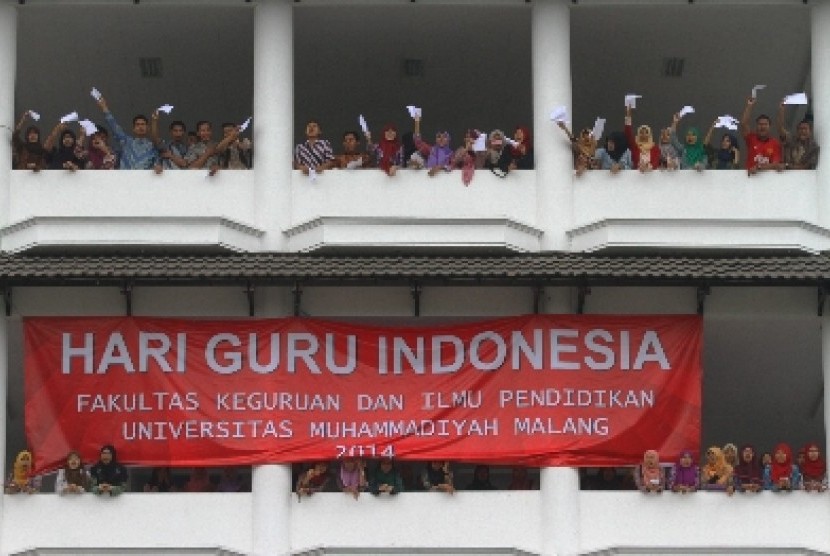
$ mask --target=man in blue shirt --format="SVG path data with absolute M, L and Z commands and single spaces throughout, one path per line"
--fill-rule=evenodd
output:
M 98 100 L 98 105 L 103 111 L 105 120 L 112 131 L 115 142 L 119 145 L 121 153 L 120 164 L 120 169 L 153 169 L 157 167 L 157 171 L 161 169 L 158 151 L 149 136 L 148 119 L 142 115 L 136 115 L 133 119 L 133 136 L 127 135 L 112 115 L 103 96 Z M 155 113 L 153 117 L 157 118 L 159 114 Z

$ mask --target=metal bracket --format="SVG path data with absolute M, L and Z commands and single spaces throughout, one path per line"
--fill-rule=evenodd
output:
M 591 295 L 591 288 L 588 286 L 579 286 L 577 293 L 578 295 L 576 313 L 579 314 L 583 314 L 587 295 Z
M 541 307 L 544 296 L 544 286 L 538 284 L 533 287 L 533 314 L 539 314 L 541 310 Z
M 132 316 L 132 294 L 133 286 L 131 282 L 127 281 L 121 290 L 121 294 L 125 296 L 126 308 L 126 316 Z
M 300 282 L 296 280 L 294 287 L 292 291 L 293 297 L 293 316 L 300 316 L 301 310 L 301 300 L 303 291 Z
M 697 311 L 697 315 L 703 315 L 705 307 L 705 300 L 706 296 L 710 294 L 710 286 L 699 286 L 696 291 Z
M 248 300 L 248 315 L 252 318 L 255 314 L 255 289 L 253 285 L 249 279 L 246 284 L 245 292 Z
M 3 289 L 3 298 L 5 309 L 5 313 L 6 317 L 11 316 L 12 306 L 12 287 L 7 287 Z
M 819 286 L 818 291 L 818 301 L 817 314 L 820 318 L 823 316 L 825 305 L 825 301 L 827 297 L 827 290 L 825 286 Z
M 422 289 L 420 285 L 416 281 L 411 287 L 410 293 L 413 300 L 413 312 L 415 317 L 420 317 L 420 305 Z

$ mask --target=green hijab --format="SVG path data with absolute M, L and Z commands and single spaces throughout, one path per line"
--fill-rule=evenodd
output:
M 684 157 L 685 167 L 692 168 L 699 163 L 705 163 L 707 156 L 701 140 L 699 130 L 695 127 L 689 127 L 684 138 Z M 690 134 L 694 134 L 696 141 L 694 145 L 685 142 L 685 137 Z

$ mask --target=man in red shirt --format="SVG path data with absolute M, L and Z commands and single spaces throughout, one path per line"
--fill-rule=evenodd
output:
M 749 97 L 747 101 L 741 120 L 741 131 L 747 146 L 747 171 L 751 175 L 763 170 L 783 170 L 782 151 L 780 142 L 770 135 L 771 120 L 765 113 L 756 118 L 755 132 L 751 132 L 749 126 L 749 119 L 756 99 Z

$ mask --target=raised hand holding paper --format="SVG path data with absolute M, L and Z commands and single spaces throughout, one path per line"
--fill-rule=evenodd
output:
M 472 147 L 474 152 L 484 152 L 486 149 L 486 134 L 480 133 L 474 142 Z
M 636 109 L 636 102 L 638 98 L 642 98 L 642 95 L 632 94 L 625 94 L 625 107 Z
M 363 115 L 361 113 L 359 116 L 359 124 L 363 133 L 366 134 L 369 132 L 367 123 Z
M 420 118 L 422 117 L 422 109 L 413 105 L 407 105 L 407 109 L 410 115 L 413 119 Z
M 594 140 L 599 141 L 604 131 L 605 124 L 607 119 L 597 117 L 594 126 L 590 133 Z
M 251 121 L 252 121 L 252 116 L 250 116 L 241 124 L 239 129 L 239 133 L 246 131 L 249 126 Z
M 28 113 L 33 120 L 35 121 L 39 121 L 41 117 L 40 114 L 32 110 L 29 110 Z
M 692 106 L 688 105 L 682 107 L 678 114 L 680 118 L 681 118 L 688 114 L 696 112 L 695 111 L 695 110 Z
M 165 104 L 156 109 L 160 112 L 163 112 L 167 114 L 171 113 L 174 107 L 174 106 L 169 104 Z
M 101 100 L 102 96 L 100 92 L 96 87 L 92 87 L 91 91 L 90 93 L 93 98 L 97 101 Z
M 550 115 L 550 120 L 558 123 L 567 121 L 568 114 L 566 106 L 558 106 L 553 109 Z
M 757 92 L 766 88 L 766 85 L 762 84 L 757 84 L 759 85 L 755 85 L 752 89 L 751 96 L 753 99 L 757 98 Z
M 97 132 L 98 130 L 97 126 L 91 121 L 87 119 L 79 121 L 80 126 L 82 127 L 86 135 L 90 136 Z
M 75 111 L 65 115 L 60 119 L 60 123 L 67 123 L 77 121 L 79 117 L 77 112 Z
M 783 100 L 783 104 L 794 105 L 805 105 L 809 104 L 808 98 L 805 92 L 804 92 L 787 95 Z

